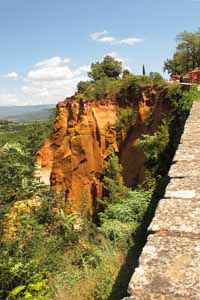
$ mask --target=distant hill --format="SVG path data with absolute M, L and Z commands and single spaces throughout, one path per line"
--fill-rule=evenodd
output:
M 27 122 L 37 120 L 45 120 L 49 118 L 52 113 L 52 109 L 55 108 L 55 105 L 51 104 L 47 105 L 43 105 L 23 106 L 0 106 L 0 120 L 7 120 L 21 122 Z

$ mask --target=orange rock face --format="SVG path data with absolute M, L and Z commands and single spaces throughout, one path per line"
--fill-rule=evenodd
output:
M 86 204 L 92 215 L 98 207 L 96 199 L 102 196 L 102 178 L 104 171 L 104 163 L 109 154 L 109 147 L 112 146 L 117 153 L 118 151 L 115 125 L 118 105 L 115 100 L 93 101 L 79 101 L 73 97 L 65 100 L 57 105 L 57 112 L 53 131 L 50 138 L 38 152 L 37 157 L 38 167 L 39 165 L 38 174 L 45 183 L 50 184 L 54 191 L 64 193 L 66 201 L 73 210 L 81 211 Z M 120 148 L 119 158 L 123 168 L 123 178 L 126 185 L 132 187 L 138 183 L 142 182 L 144 178 L 144 166 L 145 158 L 142 149 L 137 147 L 137 140 L 143 134 L 151 134 L 157 129 L 157 124 L 162 117 L 163 105 L 162 97 L 151 88 L 141 92 L 141 100 L 132 108 L 138 112 L 136 124 L 133 124 L 131 130 L 125 138 Z M 149 117 L 153 120 L 150 125 L 146 125 Z
M 116 118 L 116 105 L 112 102 L 107 103 L 103 102 L 90 102 L 79 101 L 73 98 L 69 98 L 57 105 L 57 114 L 52 135 L 51 137 L 39 151 L 37 157 L 41 179 L 47 183 L 48 179 L 53 190 L 57 192 L 63 192 L 69 204 L 75 209 L 80 211 L 85 204 L 82 202 L 86 201 L 91 214 L 93 214 L 96 207 L 96 198 L 102 196 L 102 185 L 101 180 L 104 169 L 104 160 L 109 154 L 109 147 L 111 146 L 117 151 L 115 126 Z

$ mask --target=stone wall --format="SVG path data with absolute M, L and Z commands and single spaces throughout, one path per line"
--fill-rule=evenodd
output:
M 184 131 L 172 165 L 169 172 L 170 182 L 167 187 L 164 199 L 160 201 L 153 220 L 148 229 L 149 234 L 147 242 L 144 248 L 139 261 L 139 266 L 135 271 L 129 285 L 129 292 L 134 300 L 200 300 L 200 102 L 195 102 L 191 110 L 189 117 L 186 122 Z

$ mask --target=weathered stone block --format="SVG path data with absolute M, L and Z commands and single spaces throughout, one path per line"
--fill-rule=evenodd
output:
M 135 300 L 184 300 L 199 300 L 200 282 L 200 241 L 191 239 L 186 237 L 178 237 L 150 235 L 147 243 L 140 258 L 140 266 L 135 271 L 129 285 L 129 291 L 131 295 L 133 295 Z
M 168 232 L 167 234 L 171 234 L 178 233 L 182 235 L 196 236 L 200 238 L 200 201 L 185 199 L 176 199 L 170 198 L 172 199 L 162 199 L 159 204 L 158 208 L 157 208 L 155 216 L 150 226 L 149 225 L 149 230 L 155 232 L 161 231 Z
M 176 152 L 175 158 L 176 157 L 179 155 L 184 155 L 182 156 L 187 155 L 185 156 L 190 155 L 194 155 L 196 160 L 197 157 L 199 160 L 200 154 L 200 147 L 195 147 L 193 143 L 192 145 L 191 143 L 189 144 L 180 144 Z
M 170 198 L 182 198 L 186 199 L 187 198 L 192 199 L 190 198 L 200 199 L 200 190 L 199 177 L 186 177 L 182 178 L 172 178 L 166 189 L 165 196 L 165 197 Z
M 169 172 L 169 176 L 172 177 L 183 177 L 200 176 L 200 168 L 197 167 L 197 162 L 195 161 L 179 161 L 175 163 L 174 163 L 171 168 Z

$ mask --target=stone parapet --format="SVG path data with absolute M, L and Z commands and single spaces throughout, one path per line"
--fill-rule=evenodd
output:
M 195 102 L 185 125 L 185 129 L 183 134 L 172 165 L 169 172 L 170 182 L 167 187 L 165 197 L 160 201 L 154 216 L 153 220 L 148 229 L 149 234 L 146 245 L 143 249 L 139 262 L 139 267 L 136 268 L 129 285 L 129 292 L 134 300 L 200 300 L 200 180 L 200 102 Z

